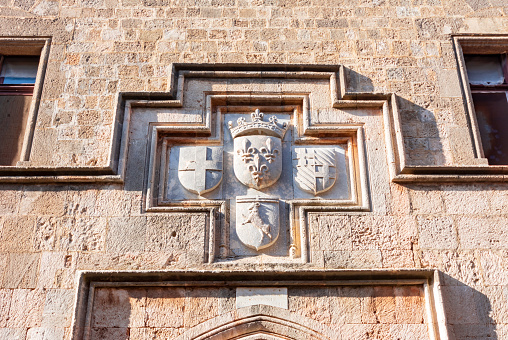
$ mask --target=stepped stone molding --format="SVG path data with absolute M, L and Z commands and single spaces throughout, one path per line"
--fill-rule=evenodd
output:
M 141 107 L 176 108 L 183 106 L 186 79 L 199 78 L 243 79 L 265 79 L 269 78 L 290 79 L 330 79 L 330 107 L 341 109 L 354 108 L 377 108 L 382 110 L 385 130 L 387 152 L 392 182 L 429 183 L 490 182 L 507 182 L 508 166 L 489 166 L 479 158 L 475 164 L 444 166 L 410 166 L 406 163 L 400 118 L 395 93 L 378 93 L 346 92 L 345 70 L 343 66 L 312 65 L 206 64 L 173 64 L 167 92 L 129 92 L 119 93 L 116 102 L 117 109 L 111 141 L 111 146 L 107 166 L 70 167 L 32 166 L 28 160 L 14 167 L 0 167 L 0 183 L 86 183 L 91 182 L 122 183 L 124 179 L 125 165 L 125 154 L 128 143 L 128 125 L 132 108 Z M 301 136 L 316 136 L 322 133 L 345 132 L 355 130 L 353 126 L 331 125 L 312 122 L 309 113 L 310 106 L 308 98 L 304 98 L 303 108 L 299 130 Z M 207 109 L 203 114 L 202 122 L 176 126 L 153 126 L 153 133 L 185 132 L 209 136 L 213 139 L 221 136 L 211 136 L 212 130 L 211 112 Z M 221 100 L 219 96 L 207 96 L 206 101 Z M 222 100 L 232 100 L 238 95 L 223 96 Z M 294 95 L 284 97 L 284 101 L 290 100 Z
M 258 252 L 277 241 L 282 245 L 288 242 L 288 247 L 282 246 L 278 254 L 292 262 L 310 262 L 307 220 L 307 211 L 369 211 L 370 207 L 364 145 L 363 124 L 341 123 L 326 124 L 314 123 L 312 119 L 312 97 L 319 98 L 322 107 L 328 107 L 337 97 L 337 77 L 341 67 L 320 67 L 319 70 L 299 71 L 288 70 L 267 72 L 253 71 L 180 71 L 178 78 L 178 89 L 184 89 L 185 78 L 204 80 L 211 78 L 218 85 L 245 79 L 260 81 L 256 92 L 229 89 L 226 94 L 221 90 L 204 92 L 204 110 L 194 112 L 193 123 L 174 123 L 158 122 L 150 123 L 148 177 L 145 206 L 146 212 L 197 211 L 207 211 L 210 215 L 208 229 L 208 254 L 205 261 L 209 263 L 234 257 L 231 240 L 232 235 L 238 234 L 239 241 Z M 174 187 L 168 188 L 173 167 L 171 158 L 176 145 L 221 145 L 226 138 L 234 138 L 234 173 L 241 183 L 253 189 L 268 189 L 280 180 L 283 154 L 293 150 L 283 151 L 283 146 L 289 142 L 283 138 L 287 131 L 291 131 L 292 144 L 324 147 L 328 144 L 340 149 L 346 155 L 341 169 L 346 177 L 341 179 L 341 184 L 349 193 L 338 198 L 336 191 L 323 200 L 319 196 L 337 182 L 327 175 L 325 189 L 317 189 L 306 196 L 288 197 L 283 183 L 273 190 L 280 192 L 287 205 L 287 216 L 279 216 L 290 225 L 275 228 L 278 224 L 273 221 L 272 229 L 289 230 L 289 234 L 280 239 L 277 234 L 271 235 L 265 222 L 256 227 L 263 232 L 263 240 L 248 241 L 241 235 L 256 235 L 256 230 L 246 234 L 238 228 L 249 218 L 236 222 L 236 229 L 229 212 L 231 204 L 223 190 L 203 197 L 190 197 L 184 193 L 176 196 Z M 135 110 L 162 110 L 169 107 L 185 109 L 184 90 L 170 89 L 170 93 L 176 93 L 176 100 L 127 101 L 123 132 L 129 131 L 130 118 Z M 318 81 L 326 86 L 329 98 L 324 97 L 307 85 L 300 85 L 298 92 L 281 90 L 275 93 L 271 90 L 274 79 L 293 80 L 303 84 L 310 81 Z M 240 114 L 236 124 L 228 121 L 231 113 Z M 291 173 L 291 157 L 286 160 L 286 172 Z M 241 255 L 250 256 L 255 255 L 241 250 Z M 128 150 L 124 148 L 122 158 L 126 159 Z M 250 122 L 245 119 L 245 113 L 251 116 Z M 199 91 L 192 96 L 199 97 Z M 237 212 L 237 219 L 243 219 Z M 271 112 L 264 117 L 263 112 Z

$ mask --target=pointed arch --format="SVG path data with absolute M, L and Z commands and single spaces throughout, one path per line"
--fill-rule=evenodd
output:
M 336 338 L 328 327 L 314 320 L 278 307 L 263 305 L 255 305 L 242 308 L 226 313 L 204 322 L 190 329 L 175 339 L 178 340 L 262 340 L 330 340 Z

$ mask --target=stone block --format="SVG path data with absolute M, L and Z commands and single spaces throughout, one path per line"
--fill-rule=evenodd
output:
M 145 326 L 145 310 L 147 301 L 146 290 L 142 289 L 101 288 L 97 288 L 95 292 L 92 323 L 92 328 L 97 329 L 123 328 L 130 327 L 141 327 Z M 166 314 L 165 317 L 172 314 Z
M 424 187 L 409 191 L 412 212 L 416 214 L 439 214 L 444 212 L 444 204 L 441 192 L 434 187 Z
M 103 251 L 104 247 L 106 228 L 106 219 L 89 217 L 87 218 L 80 217 L 78 218 L 63 218 L 60 222 L 57 232 L 57 242 L 56 240 L 57 249 L 67 251 Z
M 59 288 L 57 281 L 58 272 L 64 270 L 69 263 L 68 262 L 72 259 L 72 255 L 67 255 L 63 252 L 42 252 L 40 261 L 39 270 L 39 279 L 37 285 L 38 288 Z
M 0 251 L 5 252 L 26 252 L 33 251 L 33 244 L 35 220 L 35 216 L 20 216 L 18 217 L 4 217 L 2 222 L 0 241 Z
M 445 285 L 450 286 L 462 285 L 465 284 L 475 286 L 481 283 L 482 278 L 481 269 L 476 255 L 471 251 L 451 251 L 445 250 L 441 251 L 436 250 L 432 251 L 422 251 L 420 259 L 423 268 L 435 268 L 446 273 L 442 278 Z
M 181 288 L 155 288 L 148 290 L 146 304 L 146 319 L 145 317 L 146 326 L 151 327 L 179 328 L 184 326 L 185 294 L 185 289 Z M 166 315 L 172 315 L 172 318 L 167 318 Z
M 97 197 L 100 191 L 94 188 L 89 188 L 75 187 L 71 186 L 67 194 L 65 212 L 66 210 L 66 215 L 79 216 L 88 216 L 93 215 L 96 205 Z
M 332 215 L 324 216 L 322 215 L 318 217 L 318 225 L 314 228 L 318 228 L 314 231 L 319 237 L 319 245 L 321 250 L 352 250 L 351 235 L 351 223 L 348 216 Z
M 453 219 L 449 217 L 419 216 L 417 220 L 419 227 L 419 244 L 422 249 L 455 249 L 458 245 L 457 234 Z
M 396 249 L 392 250 L 381 250 L 382 262 L 382 268 L 414 268 L 416 264 L 415 263 L 415 254 L 410 250 L 405 250 Z
M 108 234 L 106 244 L 107 252 L 113 253 L 134 252 L 139 252 L 143 251 L 145 247 L 146 229 L 146 217 L 114 217 L 108 220 Z
M 394 339 L 415 340 L 420 340 L 429 339 L 428 325 L 424 324 L 396 324 L 390 326 L 390 338 Z
M 204 249 L 203 244 L 205 225 L 205 215 L 201 214 L 186 215 L 176 214 L 165 216 L 160 216 L 156 215 L 148 217 L 147 224 L 147 240 L 146 251 L 184 252 L 195 252 L 202 255 Z
M 15 340 L 24 340 L 26 339 L 27 331 L 25 328 L 0 328 L 0 338 L 4 339 Z
M 29 187 L 30 189 L 24 191 L 21 200 L 19 210 L 20 214 L 27 214 L 41 216 L 47 215 L 56 216 L 61 216 L 65 213 L 66 199 L 66 191 L 64 187 Z
M 479 251 L 478 254 L 481 268 L 481 272 L 483 279 L 485 285 L 508 285 L 508 251 Z
M 446 97 L 461 97 L 462 93 L 458 76 L 458 71 L 455 69 L 445 69 L 440 71 L 438 74 L 438 79 L 439 89 L 441 96 Z
M 64 218 L 46 217 L 38 217 L 35 225 L 34 246 L 34 251 L 48 251 L 55 250 L 57 229 L 59 229 L 59 225 Z
M 90 335 L 91 340 L 130 340 L 129 332 L 129 328 L 92 328 L 91 333 L 91 337 Z
M 424 324 L 425 300 L 423 289 L 421 286 L 399 286 L 394 288 L 395 302 L 395 314 L 397 323 L 402 324 Z
M 475 186 L 462 186 L 458 185 L 456 186 L 442 186 L 443 190 L 442 194 L 447 214 L 452 215 L 474 215 L 489 214 L 490 212 L 488 194 L 481 187 Z
M 324 251 L 324 259 L 325 267 L 328 268 L 341 269 L 339 268 L 357 269 L 374 268 L 378 268 L 382 267 L 382 259 L 380 250 L 359 250 L 355 251 Z
M 237 287 L 236 290 L 236 307 L 239 308 L 260 304 L 272 306 L 285 309 L 288 309 L 288 302 L 287 287 L 280 288 L 268 287 L 259 288 Z
M 3 287 L 8 288 L 34 288 L 37 284 L 39 261 L 40 255 L 36 253 L 10 253 L 8 263 L 3 282 Z
M 2 195 L 0 195 L 0 215 L 4 215 L 13 214 L 17 213 L 19 204 L 21 197 L 21 191 L 16 187 L 10 187 L 2 186 Z
M 489 249 L 496 250 L 504 250 L 508 249 L 508 245 L 505 241 L 508 236 L 508 219 L 503 217 L 499 218 L 499 217 L 484 218 L 480 217 L 460 217 L 456 219 L 458 228 L 458 237 L 460 241 L 460 249 L 480 249 L 485 250 Z
M 46 299 L 42 316 L 42 326 L 50 328 L 53 327 L 60 327 L 62 328 L 71 326 L 72 310 L 75 295 L 73 290 L 57 289 L 52 289 L 47 291 Z
M 64 328 L 49 328 L 33 327 L 35 328 L 30 328 L 27 333 L 26 340 L 63 340 L 65 332 L 64 333 Z
M 396 324 L 396 301 L 393 287 L 389 286 L 375 286 L 373 287 L 365 287 L 366 293 L 362 300 L 362 323 L 385 324 Z
M 342 287 L 329 288 L 328 292 L 330 313 L 331 313 L 331 320 L 330 326 L 336 330 L 340 325 L 349 324 L 360 324 L 362 312 L 361 305 L 364 290 L 360 287 L 340 286 Z
M 213 288 L 191 288 L 186 290 L 186 294 L 184 308 L 184 324 L 186 328 L 192 327 L 204 321 L 219 315 L 219 306 L 217 296 L 217 289 Z
M 10 304 L 11 304 L 12 294 L 13 290 L 11 289 L 0 289 L 0 330 L 6 327 L 6 325 L 8 320 Z
M 327 295 L 327 290 L 317 290 L 313 287 L 297 288 L 291 288 L 288 289 L 288 303 L 289 311 L 300 314 L 325 324 L 330 324 L 332 316 Z
M 42 314 L 45 298 L 45 294 L 42 290 L 34 289 L 15 289 L 12 294 L 12 298 L 9 310 L 9 317 L 7 321 L 7 328 L 26 328 L 39 327 L 41 324 Z
M 387 219 L 383 216 L 374 216 L 366 215 L 364 216 L 351 216 L 351 229 L 352 249 L 356 251 L 363 250 L 386 249 L 392 249 L 398 242 L 396 221 L 394 220 Z
M 177 337 L 182 331 L 181 329 L 167 328 L 130 328 L 130 339 L 144 340 L 163 339 L 173 339 Z
M 443 297 L 443 301 L 448 322 L 451 324 L 467 325 L 472 324 L 476 325 L 488 322 L 489 319 L 490 305 L 484 295 L 468 286 L 442 286 Z

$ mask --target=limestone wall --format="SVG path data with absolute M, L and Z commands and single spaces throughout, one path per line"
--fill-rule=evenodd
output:
M 0 181 L 0 339 L 71 339 L 80 271 L 123 270 L 263 270 L 336 269 L 359 270 L 438 269 L 441 274 L 441 291 L 450 339 L 508 339 L 508 187 L 504 173 L 488 180 L 473 172 L 470 179 L 414 179 L 396 183 L 390 175 L 382 108 L 334 109 L 326 97 L 328 109 L 312 113 L 314 121 L 365 124 L 367 209 L 307 212 L 308 239 L 301 242 L 309 251 L 309 262 L 275 260 L 268 256 L 232 257 L 206 263 L 210 252 L 210 215 L 202 211 L 183 212 L 147 211 L 149 152 L 148 136 L 141 144 L 119 142 L 126 100 L 119 92 L 144 100 L 163 95 L 171 88 L 172 63 L 206 63 L 344 65 L 345 91 L 354 99 L 355 95 L 372 94 L 394 95 L 400 120 L 403 155 L 408 166 L 485 166 L 475 154 L 452 35 L 503 35 L 508 30 L 508 4 L 503 0 L 143 0 L 0 0 L 0 37 L 52 37 L 29 161 L 19 165 L 29 168 Z M 349 285 L 332 288 L 290 288 L 288 295 L 290 312 L 313 320 L 339 332 L 344 339 L 421 339 L 431 335 L 424 311 L 422 286 L 372 286 Z M 178 303 L 166 297 L 175 291 L 159 288 L 126 290 L 105 288 L 90 312 L 106 321 L 95 325 L 94 339 L 172 339 L 204 321 L 235 310 L 230 288 L 180 288 Z M 126 175 L 120 180 L 90 179 L 96 168 L 109 166 L 115 160 L 114 145 L 126 145 Z M 131 111 L 140 124 L 130 128 L 129 135 L 148 131 L 150 108 Z M 59 180 L 58 167 L 88 170 L 81 178 Z M 171 319 L 155 312 L 156 323 L 149 316 L 149 294 Z M 241 85 L 225 82 L 205 91 L 241 91 Z M 41 167 L 50 172 L 37 182 L 30 180 L 30 167 Z M 185 98 L 187 107 L 201 111 L 205 105 L 198 96 Z M 166 108 L 166 121 L 180 113 Z M 250 91 L 264 87 L 252 81 Z M 285 92 L 279 89 L 270 92 L 280 96 Z

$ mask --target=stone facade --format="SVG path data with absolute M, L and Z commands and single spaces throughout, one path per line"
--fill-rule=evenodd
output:
M 479 150 L 470 91 L 464 77 L 462 53 L 504 53 L 508 45 L 508 2 L 502 0 L 253 0 L 0 0 L 0 55 L 41 54 L 41 60 L 22 157 L 16 166 L 0 166 L 0 339 L 98 339 L 508 339 L 508 166 L 490 166 Z M 248 176 L 244 186 L 235 176 L 236 146 L 228 122 L 245 116 L 247 122 L 257 109 L 289 128 L 272 146 L 262 137 L 257 148 L 280 149 L 281 163 L 282 173 L 266 188 Z M 335 155 L 323 182 L 309 184 L 298 172 L 305 154 Z M 238 293 L 245 287 L 270 288 L 288 305 L 282 307 L 261 296 L 254 305 L 238 306 Z M 196 160 L 209 149 L 214 158 L 198 184 L 196 168 L 179 166 Z M 251 208 L 258 195 L 272 197 L 270 209 L 279 209 L 277 214 Z M 244 237 L 235 229 L 257 220 L 260 227 Z M 251 241 L 252 233 L 260 232 L 265 241 Z

